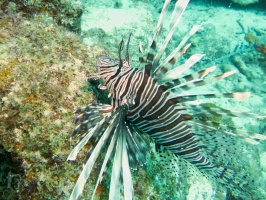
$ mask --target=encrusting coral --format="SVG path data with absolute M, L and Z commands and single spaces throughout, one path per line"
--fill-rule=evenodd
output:
M 10 14 L 19 13 L 17 12 L 23 13 L 24 16 L 29 17 L 35 16 L 35 17 L 44 19 L 47 21 L 52 21 L 58 25 L 61 25 L 73 31 L 79 32 L 80 26 L 80 17 L 82 13 L 82 4 L 80 0 L 22 0 L 11 0 L 13 1 L 5 0 L 0 0 L 0 14 L 2 10 L 3 11 Z
M 46 199 L 51 199 L 56 196 L 60 199 L 67 196 L 76 179 L 75 164 L 66 162 L 66 158 L 69 151 L 69 135 L 72 125 L 72 113 L 77 103 L 82 104 L 92 100 L 90 92 L 80 92 L 81 88 L 86 86 L 86 78 L 91 71 L 94 64 L 94 57 L 103 52 L 100 47 L 90 48 L 83 46 L 78 37 L 64 28 L 54 25 L 35 20 L 26 19 L 20 15 L 2 15 L 0 21 L 0 103 L 0 130 L 1 158 L 0 163 L 2 168 L 7 161 L 3 158 L 13 156 L 15 171 L 11 166 L 1 169 L 0 199 L 38 199 L 42 197 Z

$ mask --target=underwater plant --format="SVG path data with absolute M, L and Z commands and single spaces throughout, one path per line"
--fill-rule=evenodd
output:
M 247 174 L 231 163 L 236 149 L 237 139 L 253 144 L 259 144 L 259 140 L 266 140 L 266 136 L 252 131 L 236 128 L 228 123 L 224 123 L 219 119 L 224 116 L 232 118 L 253 118 L 262 119 L 266 117 L 251 113 L 234 111 L 204 104 L 204 101 L 214 98 L 231 98 L 239 101 L 248 99 L 250 92 L 218 93 L 211 93 L 199 94 L 195 89 L 218 81 L 234 74 L 235 70 L 230 71 L 214 76 L 206 76 L 215 70 L 215 65 L 193 73 L 189 73 L 189 69 L 203 58 L 205 54 L 195 54 L 191 56 L 182 64 L 176 64 L 178 60 L 192 44 L 186 44 L 190 37 L 202 27 L 198 25 L 193 26 L 174 50 L 163 59 L 163 55 L 177 27 L 188 4 L 189 0 L 181 0 L 177 1 L 171 17 L 169 29 L 161 46 L 157 48 L 157 42 L 165 20 L 170 0 L 166 0 L 162 9 L 148 52 L 145 56 L 141 43 L 139 47 L 139 68 L 131 68 L 129 60 L 129 52 L 130 34 L 126 47 L 126 54 L 123 60 L 122 56 L 124 41 L 120 42 L 118 54 L 120 59 L 116 60 L 106 54 L 99 59 L 96 64 L 98 72 L 90 76 L 89 80 L 102 79 L 103 83 L 99 85 L 99 89 L 108 90 L 111 104 L 91 104 L 76 110 L 75 124 L 77 125 L 70 137 L 79 136 L 79 140 L 66 160 L 72 161 L 76 159 L 79 151 L 89 142 L 90 148 L 85 159 L 83 169 L 69 199 L 78 199 L 82 193 L 85 184 L 92 173 L 96 161 L 101 160 L 101 165 L 96 185 L 91 198 L 93 199 L 97 189 L 107 168 L 108 162 L 112 163 L 112 168 L 110 178 L 109 199 L 134 199 L 134 194 L 131 168 L 135 169 L 146 164 L 151 147 L 150 140 L 156 145 L 158 152 L 170 157 L 176 157 L 192 165 L 209 178 L 217 181 L 238 195 L 242 198 L 251 199 L 250 191 L 255 187 Z M 222 154 L 229 159 L 223 159 Z

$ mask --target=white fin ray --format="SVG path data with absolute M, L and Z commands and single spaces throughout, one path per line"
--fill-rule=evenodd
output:
M 157 80 L 161 83 L 159 84 L 164 84 L 162 83 L 167 82 L 175 79 L 191 67 L 200 60 L 201 60 L 204 55 L 205 57 L 205 54 L 193 54 L 189 59 L 188 58 L 184 64 L 177 67 L 171 70 L 170 70 Z
M 94 164 L 100 153 L 102 148 L 105 144 L 107 139 L 108 139 L 113 128 L 113 124 L 115 124 L 117 123 L 117 119 L 116 115 L 111 119 L 111 123 L 110 124 L 104 132 L 97 144 L 93 150 L 89 158 L 86 163 L 83 167 L 83 169 L 77 181 L 69 199 L 70 200 L 75 200 L 81 195 L 84 188 L 84 186 L 86 182 L 89 177 L 92 170 Z
M 178 4 L 178 0 L 175 5 L 175 7 L 172 13 L 170 21 L 169 28 L 173 27 L 176 22 L 176 18 L 177 20 L 180 16 L 180 14 L 182 18 L 182 9 L 180 8 L 180 4 Z M 185 8 L 189 2 L 189 0 L 188 1 L 184 1 L 183 5 L 185 5 Z
M 123 178 L 124 194 L 124 198 L 128 200 L 132 200 L 134 195 L 133 190 L 133 184 L 130 169 L 128 157 L 128 154 L 126 144 L 126 136 L 121 132 L 123 138 L 122 139 L 122 170 Z
M 147 59 L 148 58 L 144 57 L 143 53 L 143 49 L 141 41 L 139 44 L 139 62 L 140 64 L 138 68 L 140 70 L 144 70 L 145 64 L 147 60 Z
M 235 70 L 233 70 L 216 76 L 211 76 L 204 79 L 199 79 L 188 82 L 187 82 L 183 84 L 178 85 L 170 89 L 172 93 L 173 92 L 188 91 L 194 88 L 204 86 L 209 84 L 212 83 L 212 84 L 219 81 L 220 80 L 232 75 L 233 74 L 237 71 Z
M 164 41 L 164 42 L 161 47 L 157 54 L 156 54 L 152 64 L 152 68 L 154 72 L 155 71 L 155 67 L 159 62 L 159 61 L 165 50 L 169 42 L 179 23 L 186 8 L 189 1 L 187 0 L 180 0 L 176 2 L 175 9 L 173 12 L 174 13 L 176 13 L 172 15 L 177 18 L 172 18 L 172 23 L 174 20 L 174 24 L 173 25 L 168 32 L 168 33 Z
M 94 189 L 93 194 L 91 199 L 93 200 L 95 194 L 98 186 L 100 183 L 102 179 L 102 176 L 106 168 L 107 162 L 108 162 L 115 145 L 117 141 L 118 133 L 118 132 L 117 128 L 116 128 L 113 135 L 110 143 L 107 150 L 104 160 L 102 164 L 101 170 L 98 176 L 98 179 Z
M 189 114 L 195 116 L 199 115 L 210 116 L 215 116 L 220 115 L 220 116 L 224 115 L 232 117 L 248 117 L 253 118 L 262 119 L 266 118 L 266 116 L 263 116 L 258 114 L 247 112 L 240 112 L 232 110 L 225 109 L 217 107 L 196 106 L 193 106 L 185 103 L 183 104 L 179 104 L 186 108 L 186 110 L 180 111 L 180 113 L 185 114 Z
M 191 29 L 185 36 L 179 44 L 172 52 L 163 62 L 158 65 L 157 64 L 159 63 L 153 63 L 153 68 L 152 66 L 153 71 L 152 76 L 153 77 L 161 67 L 166 65 L 181 49 L 192 35 L 193 35 L 200 29 L 201 25 L 196 25 L 191 28 Z
M 179 58 L 181 56 L 182 56 L 191 45 L 191 43 L 188 44 L 175 54 L 165 65 L 161 67 L 159 71 L 157 71 L 157 73 L 153 75 L 156 80 L 160 78 L 156 78 L 162 76 L 164 75 L 162 74 L 165 74 L 168 70 L 172 69 L 171 68 L 176 62 Z
M 190 95 L 171 93 L 168 98 L 170 99 L 177 98 L 178 98 L 178 102 L 181 103 L 187 102 L 200 100 L 204 99 L 217 98 L 231 98 L 237 101 L 242 101 L 246 99 L 250 96 L 250 93 L 248 92 L 236 92 L 234 93 L 230 93 L 212 94 L 200 94 Z
M 162 10 L 160 14 L 160 17 L 159 17 L 155 32 L 153 39 L 154 40 L 156 40 L 157 36 L 159 35 L 161 30 L 163 26 L 163 22 L 165 18 L 168 8 L 169 4 L 170 4 L 171 0 L 166 0 L 163 6 Z
M 188 84 L 197 80 L 201 80 L 207 75 L 212 72 L 216 69 L 216 66 L 211 66 L 213 67 L 209 67 L 197 72 L 190 74 L 187 75 L 177 79 L 173 80 L 169 82 L 164 83 L 169 89 L 170 91 L 173 87 L 174 89 L 176 86 Z
M 121 183 L 120 179 L 122 167 L 122 161 L 123 143 L 123 135 L 120 133 L 117 140 L 116 149 L 113 162 L 112 170 L 110 187 L 109 192 L 109 200 L 116 200 L 120 199 L 121 193 Z
M 151 74 L 150 73 L 152 67 L 152 63 L 154 58 L 154 56 L 156 53 L 156 44 L 157 38 L 160 33 L 163 26 L 163 22 L 165 18 L 169 4 L 170 4 L 171 0 L 166 0 L 164 4 L 161 12 L 160 15 L 152 40 L 149 46 L 148 53 L 146 59 L 147 57 L 145 64 L 145 69 L 144 69 L 147 74 Z
M 83 147 L 88 141 L 92 136 L 97 128 L 98 128 L 99 125 L 96 126 L 89 131 L 85 136 L 85 138 L 84 136 L 80 142 L 79 140 L 79 142 L 74 148 L 69 155 L 67 159 L 68 162 L 69 160 L 72 161 L 76 159 L 77 155 L 79 152 L 82 147 L 83 149 Z M 102 119 L 100 123 L 103 123 L 104 119 L 103 120 Z

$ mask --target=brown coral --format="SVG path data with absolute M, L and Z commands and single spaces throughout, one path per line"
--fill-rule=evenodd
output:
M 256 44 L 256 46 L 255 47 L 257 51 L 261 53 L 265 56 L 266 56 L 266 46 L 261 44 Z
M 256 36 L 252 33 L 247 33 L 245 36 L 245 40 L 249 42 L 249 43 L 253 43 L 257 41 L 258 41 L 258 37 Z

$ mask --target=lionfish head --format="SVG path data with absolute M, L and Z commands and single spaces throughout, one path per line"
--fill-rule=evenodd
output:
M 105 79 L 109 79 L 110 77 L 115 75 L 115 74 L 119 73 L 119 64 L 115 59 L 111 57 L 107 54 L 104 54 L 106 55 L 100 57 L 97 61 L 96 66 L 98 70 L 97 76 L 98 75 L 99 75 L 98 78 L 100 77 L 105 80 Z
M 124 45 L 124 41 L 122 39 L 120 43 L 119 42 L 118 52 L 118 56 L 119 56 L 118 60 L 115 59 L 106 53 L 97 60 L 96 67 L 98 69 L 98 73 L 94 74 L 93 76 L 89 77 L 89 79 L 93 79 L 102 78 L 105 84 L 110 78 L 115 78 L 115 77 L 120 75 L 124 72 L 130 67 L 129 64 L 129 55 L 128 50 L 129 46 L 130 38 L 132 34 L 130 34 L 127 44 L 126 50 L 126 54 L 125 59 L 122 59 L 121 53 L 123 50 Z

